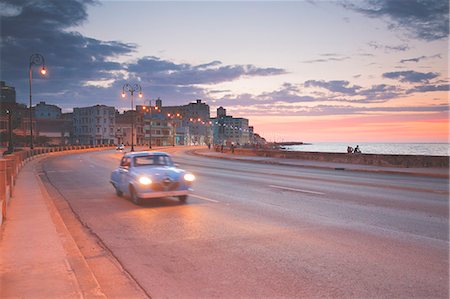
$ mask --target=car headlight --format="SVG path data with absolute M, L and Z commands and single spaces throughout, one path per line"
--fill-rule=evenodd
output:
M 151 179 L 147 177 L 143 176 L 139 178 L 139 182 L 144 185 L 148 185 L 152 183 Z
M 191 182 L 195 180 L 195 176 L 192 174 L 189 173 L 184 175 L 184 179 L 189 182 Z

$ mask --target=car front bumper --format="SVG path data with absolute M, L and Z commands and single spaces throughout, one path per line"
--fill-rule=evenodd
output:
M 140 198 L 154 198 L 169 197 L 184 196 L 189 194 L 194 190 L 190 189 L 185 189 L 187 190 L 183 190 L 163 191 L 146 191 L 138 190 L 137 195 Z

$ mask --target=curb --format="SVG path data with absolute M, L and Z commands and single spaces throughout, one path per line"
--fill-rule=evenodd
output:
M 62 244 L 67 256 L 68 264 L 76 279 L 80 292 L 84 298 L 106 298 L 98 282 L 72 236 L 69 231 L 60 214 L 43 183 L 39 173 L 39 165 L 33 165 L 33 172 L 38 182 L 40 191 L 42 194 L 51 218 L 55 226 Z M 48 157 L 42 156 L 37 162 Z
M 318 169 L 329 170 L 344 171 L 363 172 L 368 173 L 391 174 L 404 175 L 425 177 L 446 178 L 450 178 L 449 174 L 424 173 L 410 172 L 405 172 L 393 170 L 373 169 L 364 169 L 346 168 L 326 166 L 312 165 L 300 165 L 290 164 L 273 161 L 269 161 L 257 160 L 242 158 L 235 158 L 227 156 L 213 156 L 206 154 L 202 154 L 200 151 L 202 150 L 192 150 L 187 152 L 193 155 L 205 157 L 213 159 L 219 159 L 236 161 L 240 161 L 252 163 L 271 165 L 278 165 L 283 166 L 303 168 Z

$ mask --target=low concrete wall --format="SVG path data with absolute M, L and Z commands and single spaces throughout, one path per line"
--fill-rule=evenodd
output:
M 369 165 L 392 167 L 417 168 L 429 167 L 448 168 L 449 166 L 449 156 L 436 156 L 414 155 L 393 155 L 371 154 L 357 154 L 335 153 L 313 152 L 295 152 L 275 150 L 265 150 L 243 149 L 238 148 L 234 150 L 234 154 L 240 155 L 272 157 L 292 159 L 310 160 L 317 161 L 337 163 L 345 163 Z M 226 152 L 230 152 L 230 149 L 225 149 Z
M 32 159 L 37 155 L 46 154 L 57 151 L 76 151 L 80 152 L 106 149 L 115 146 L 99 146 L 95 147 L 67 146 L 63 147 L 42 148 L 24 151 L 18 151 L 11 154 L 5 155 L 0 159 L 0 226 L 6 220 L 9 202 L 13 200 L 14 186 L 16 178 L 19 173 L 21 168 L 25 165 L 25 163 Z

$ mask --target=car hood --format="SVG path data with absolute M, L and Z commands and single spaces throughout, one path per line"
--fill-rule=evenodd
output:
M 175 167 L 169 166 L 162 166 L 158 167 L 150 166 L 141 166 L 133 169 L 133 173 L 137 176 L 148 176 L 152 177 L 153 180 L 163 179 L 168 177 L 172 179 L 173 180 L 177 180 L 184 175 L 185 171 L 181 169 Z

